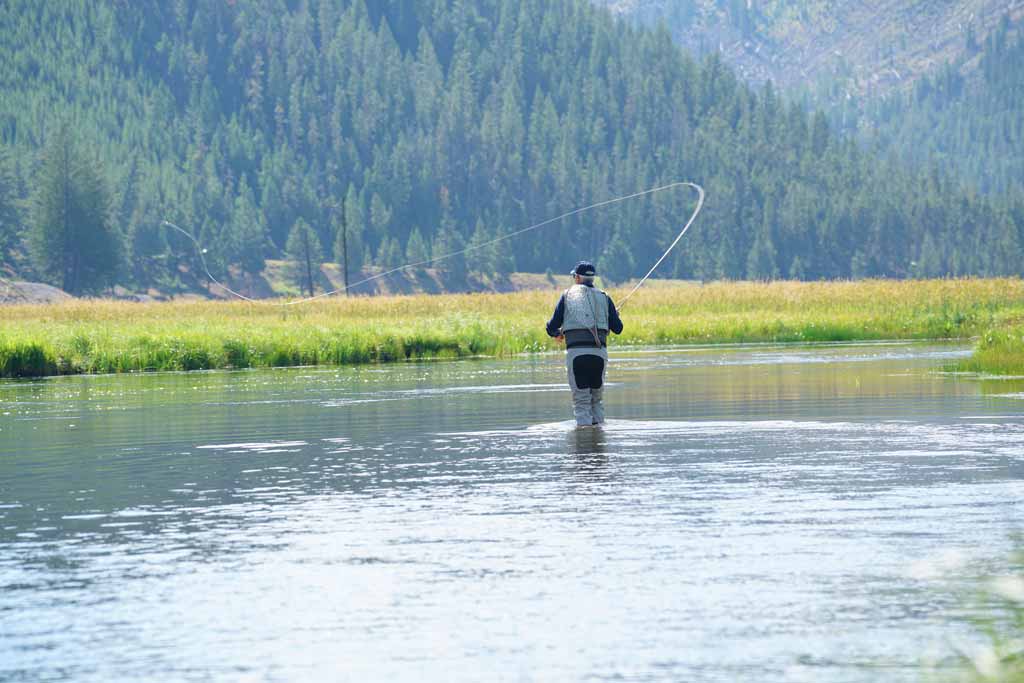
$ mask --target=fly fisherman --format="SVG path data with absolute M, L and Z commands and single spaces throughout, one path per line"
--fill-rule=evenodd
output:
M 595 266 L 587 261 L 580 261 L 571 272 L 575 284 L 563 293 L 546 328 L 548 335 L 565 341 L 567 353 L 566 358 L 568 381 L 572 394 L 574 415 L 578 427 L 588 427 L 605 422 L 602 399 L 604 378 L 608 359 L 606 347 L 609 330 L 619 335 L 624 327 L 613 302 L 607 294 L 594 287 Z

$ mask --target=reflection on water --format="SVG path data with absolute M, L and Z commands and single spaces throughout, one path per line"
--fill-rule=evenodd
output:
M 593 430 L 573 428 L 560 357 L 329 369 L 68 378 L 0 384 L 0 680 L 361 679 L 532 679 L 910 681 L 923 652 L 950 636 L 936 569 L 997 561 L 1020 520 L 1024 466 L 1024 382 L 977 380 L 935 371 L 964 350 L 948 346 L 870 344 L 617 351 L 609 373 L 609 423 Z
M 567 449 L 569 453 L 580 456 L 597 455 L 604 455 L 606 442 L 603 428 L 572 428 L 568 430 Z

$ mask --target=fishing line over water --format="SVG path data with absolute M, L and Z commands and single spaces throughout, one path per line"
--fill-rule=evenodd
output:
M 209 280 L 222 289 L 237 298 L 248 302 L 283 307 L 295 306 L 331 296 L 407 269 L 419 267 L 482 249 L 559 221 L 588 211 L 645 196 L 685 186 L 695 189 L 698 193 L 697 205 L 682 230 L 654 265 L 621 302 L 620 307 L 639 289 L 676 246 L 701 212 L 706 194 L 701 186 L 691 182 L 679 181 L 580 207 L 557 216 L 484 242 L 442 255 L 392 268 L 342 287 L 310 297 L 287 302 L 277 302 L 255 299 L 235 291 L 222 283 L 212 275 L 205 260 L 206 250 L 192 234 L 170 221 L 164 220 L 162 224 L 186 236 L 195 246 L 205 274 Z

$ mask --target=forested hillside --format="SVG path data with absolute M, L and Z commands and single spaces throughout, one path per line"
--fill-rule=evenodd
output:
M 1020 273 L 1024 202 L 973 196 L 941 171 L 912 175 L 833 134 L 823 113 L 809 114 L 767 87 L 751 91 L 716 57 L 695 63 L 665 33 L 632 28 L 582 0 L 230 0 L 9 2 L 0 5 L 0 135 L 6 150 L 0 182 L 0 236 L 9 266 L 40 268 L 38 230 L 45 221 L 46 185 L 61 150 L 73 146 L 80 158 L 99 164 L 110 198 L 111 224 L 123 247 L 115 280 L 132 286 L 173 285 L 196 255 L 185 239 L 161 226 L 165 218 L 198 233 L 218 274 L 231 267 L 252 273 L 296 244 L 319 244 L 323 256 L 355 269 L 369 262 L 390 266 L 478 242 L 589 203 L 673 180 L 702 182 L 709 194 L 706 213 L 662 275 L 680 277 L 826 277 Z M 582 216 L 445 266 L 455 271 L 561 270 L 582 255 L 593 258 L 615 280 L 639 274 L 681 227 L 693 198 L 664 196 Z M 307 225 L 317 238 L 289 240 Z
M 681 45 L 700 53 L 715 51 L 746 81 L 757 84 L 770 80 L 784 90 L 800 89 L 816 94 L 835 87 L 844 97 L 876 96 L 903 89 L 922 75 L 933 73 L 942 63 L 960 58 L 971 46 L 983 40 L 1007 13 L 1016 18 L 1024 15 L 1024 0 L 761 0 L 593 0 L 621 16 L 651 27 L 663 22 Z
M 858 122 L 878 150 L 896 155 L 912 168 L 932 164 L 957 173 L 965 183 L 975 185 L 984 192 L 1002 193 L 1009 190 L 1019 194 L 1024 188 L 1024 37 L 1019 27 L 1007 18 L 974 52 L 955 62 L 948 63 L 937 75 L 920 79 L 911 93 L 895 95 L 870 104 Z
M 905 0 L 768 0 L 756 3 L 734 0 L 594 0 L 624 17 L 645 25 L 665 24 L 684 48 L 717 52 L 746 82 L 757 84 L 769 79 L 785 93 L 822 106 L 844 131 L 854 132 L 872 144 L 876 154 L 901 158 L 912 171 L 938 165 L 985 192 L 1000 192 L 1024 182 L 1021 148 L 1022 95 L 1021 85 L 1024 63 L 1019 24 L 1024 20 L 1024 3 L 1020 0 L 956 0 L 940 3 Z

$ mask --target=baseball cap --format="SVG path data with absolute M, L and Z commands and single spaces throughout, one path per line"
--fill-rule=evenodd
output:
M 583 260 L 578 262 L 570 273 L 570 275 L 575 275 L 587 277 L 595 277 L 596 271 L 595 267 L 591 262 Z

